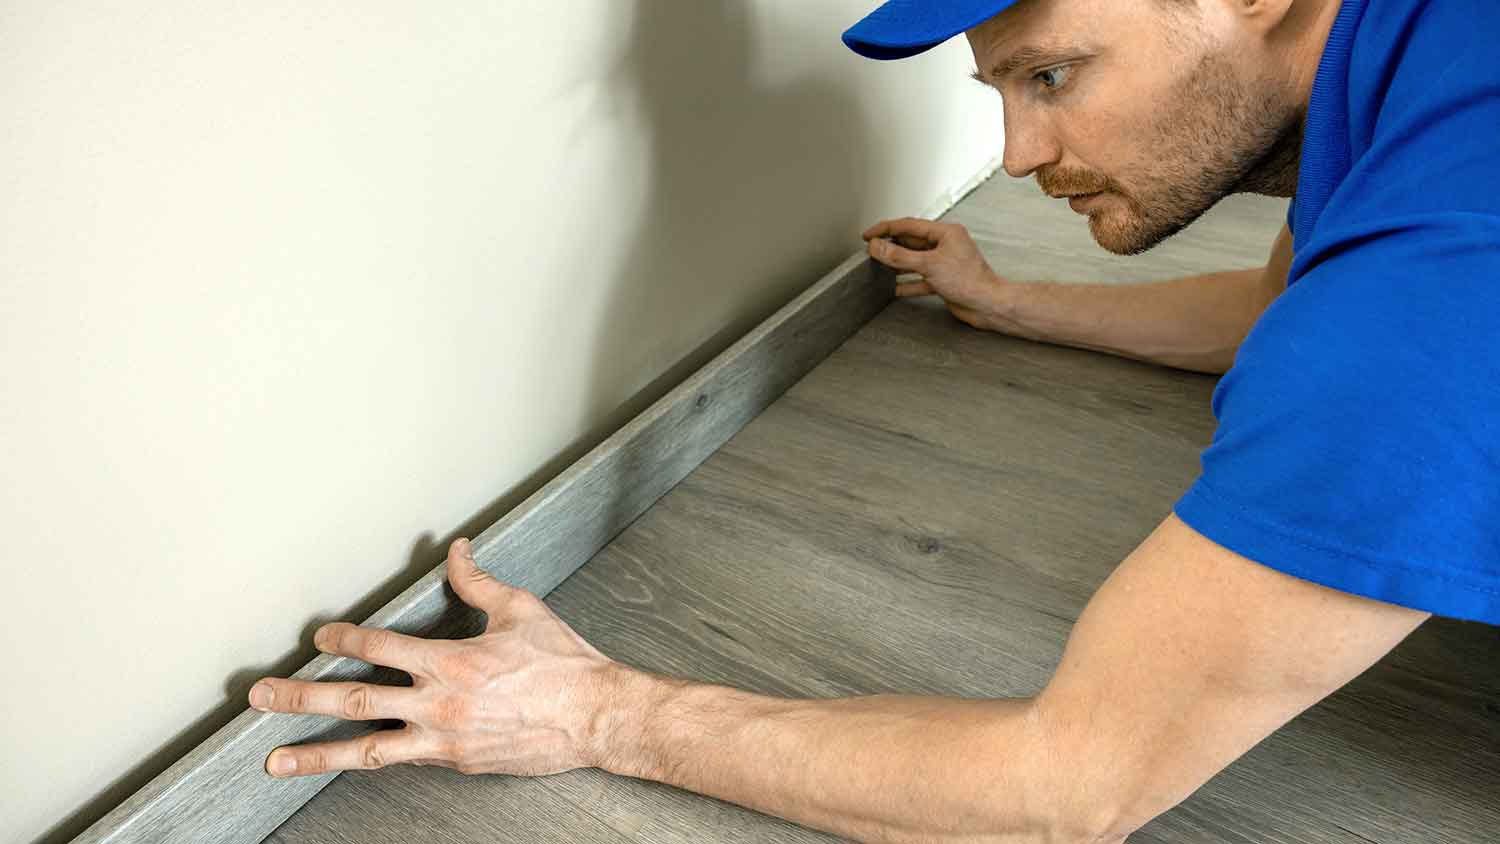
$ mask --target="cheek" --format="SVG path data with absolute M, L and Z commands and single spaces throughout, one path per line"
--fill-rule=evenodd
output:
M 1083 131 L 1071 132 L 1058 138 L 1065 151 L 1062 161 L 1062 169 L 1089 174 L 1090 183 L 1099 184 L 1095 180 L 1102 178 L 1107 190 L 1113 192 L 1129 192 L 1132 163 L 1119 142 L 1112 139 L 1105 127 L 1094 125 Z
M 1170 87 L 1154 76 L 1144 77 L 1140 74 L 1128 74 L 1130 84 L 1114 86 L 1108 91 L 1091 91 L 1088 104 L 1071 123 L 1073 143 L 1079 157 L 1123 185 L 1140 184 L 1142 174 L 1156 171 L 1155 165 L 1175 139 L 1173 127 L 1181 116 L 1174 113 Z
M 1080 141 L 1092 155 L 1090 163 L 1113 182 L 1116 191 L 1132 198 L 1147 198 L 1160 187 L 1173 170 L 1174 162 L 1181 154 L 1179 138 L 1164 134 L 1147 107 L 1136 109 L 1119 109 L 1101 115 L 1092 123 L 1088 135 Z
M 1122 96 L 1110 101 L 1096 95 L 1090 97 L 1090 102 L 1071 111 L 1066 120 L 1059 120 L 1059 140 L 1078 166 L 1107 177 L 1122 184 L 1129 182 L 1131 173 L 1142 157 L 1141 152 L 1144 146 L 1144 134 L 1139 111 L 1118 105 L 1123 101 L 1128 102 L 1130 97 Z

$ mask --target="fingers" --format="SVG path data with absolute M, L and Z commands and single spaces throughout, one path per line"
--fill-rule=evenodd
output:
M 314 644 L 320 651 L 355 658 L 369 663 L 393 667 L 414 674 L 431 675 L 434 642 L 383 628 L 365 627 L 344 622 L 333 622 L 322 626 L 314 633 Z
M 410 721 L 419 719 L 418 698 L 412 688 L 353 682 L 315 682 L 276 678 L 264 678 L 256 683 L 249 696 L 251 706 L 260 711 L 323 715 L 358 721 L 392 719 Z
M 467 604 L 488 614 L 492 623 L 512 609 L 514 600 L 522 593 L 529 594 L 524 590 L 501 581 L 479 567 L 473 558 L 471 545 L 466 538 L 459 538 L 450 545 L 447 560 L 447 577 L 456 594 Z
M 933 295 L 937 293 L 932 286 L 930 282 L 924 280 L 904 283 L 898 283 L 895 288 L 895 295 L 898 297 L 908 297 L 929 295 Z
M 881 263 L 896 269 L 926 274 L 926 269 L 930 259 L 931 252 L 908 249 L 888 240 L 874 239 L 868 242 L 868 254 Z
M 347 770 L 376 769 L 392 764 L 433 757 L 437 755 L 417 733 L 409 729 L 381 730 L 353 740 L 313 743 L 281 747 L 273 751 L 266 760 L 266 772 L 277 777 L 312 775 Z
M 945 224 L 919 218 L 907 217 L 882 221 L 864 231 L 861 236 L 867 241 L 875 238 L 903 236 L 921 238 L 935 247 L 941 239 Z
M 946 232 L 955 226 L 918 218 L 907 217 L 898 219 L 881 221 L 861 234 L 867 240 L 870 255 L 885 265 L 905 271 L 924 273 L 931 256 L 925 253 L 938 249 Z M 925 295 L 904 290 L 901 295 Z
M 904 247 L 916 250 L 927 250 L 935 248 L 937 244 L 924 238 L 908 235 L 898 235 L 891 238 L 895 242 Z

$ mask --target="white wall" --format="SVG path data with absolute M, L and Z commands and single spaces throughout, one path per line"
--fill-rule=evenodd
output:
M 879 65 L 847 53 L 837 38 L 874 0 L 715 2 L 704 0 L 213 2 L 104 3 L 0 0 L 0 575 L 9 586 L 1 615 L 0 840 L 67 840 L 243 708 L 249 681 L 311 659 L 310 630 L 328 619 L 360 620 L 441 559 L 446 540 L 483 527 L 860 245 L 857 232 L 878 217 L 919 212 L 1000 152 L 1000 101 L 964 79 L 972 63 L 961 40 L 917 60 Z

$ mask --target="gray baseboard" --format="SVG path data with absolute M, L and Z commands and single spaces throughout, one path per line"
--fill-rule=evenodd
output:
M 894 297 L 894 273 L 869 261 L 862 249 L 473 539 L 478 563 L 501 579 L 544 597 L 760 412 L 876 314 Z M 337 775 L 278 780 L 264 773 L 264 759 L 280 745 L 350 737 L 371 730 L 370 724 L 255 711 L 248 709 L 74 839 L 75 844 L 212 841 L 227 844 L 259 842 Z M 458 600 L 446 585 L 446 566 L 441 564 L 362 623 L 409 633 L 444 638 L 477 633 L 477 613 Z M 298 679 L 390 682 L 401 675 L 351 659 L 323 654 L 292 675 Z

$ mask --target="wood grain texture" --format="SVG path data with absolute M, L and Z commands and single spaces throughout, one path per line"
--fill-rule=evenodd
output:
M 894 274 L 870 263 L 862 252 L 851 257 L 474 539 L 478 564 L 507 581 L 544 596 L 893 298 Z M 80 844 L 111 842 L 257 842 L 332 780 L 332 776 L 277 780 L 264 773 L 264 758 L 278 745 L 356 736 L 374 726 L 315 717 L 256 712 L 247 710 L 75 839 Z M 431 637 L 460 637 L 477 633 L 482 616 L 459 602 L 446 585 L 446 568 L 441 564 L 363 623 Z M 325 653 L 292 675 L 299 679 L 401 682 L 401 673 Z
M 1147 535 L 1196 476 L 1198 455 L 1215 430 L 1208 403 L 1216 378 L 976 331 L 954 320 L 934 298 L 893 303 L 746 426 L 545 598 L 550 607 L 607 655 L 642 668 L 778 695 L 816 697 L 899 692 L 979 697 L 1032 695 L 1047 681 L 1074 620 L 1098 584 Z M 1492 627 L 1439 620 L 1425 625 L 1379 665 L 1263 742 L 1184 803 L 1132 837 L 1134 844 L 1225 842 L 1452 844 L 1493 841 L 1500 822 L 1500 637 Z M 451 842 L 542 840 L 672 842 L 734 841 L 821 842 L 833 837 L 717 800 L 591 768 L 535 779 L 495 776 L 461 777 L 443 769 L 408 768 L 344 774 L 269 836 L 280 844 L 428 837 Z M 1049 279 L 1111 280 L 1112 266 L 1130 259 L 1135 280 L 1263 262 L 1285 204 L 1236 197 L 1170 243 L 1174 250 L 1128 259 L 1100 256 L 1096 247 L 1047 247 L 1082 227 L 1081 217 L 1054 215 L 1053 227 L 996 223 L 978 239 L 997 266 L 1008 260 Z M 953 215 L 1052 215 L 1050 201 L 1001 178 L 981 189 Z

